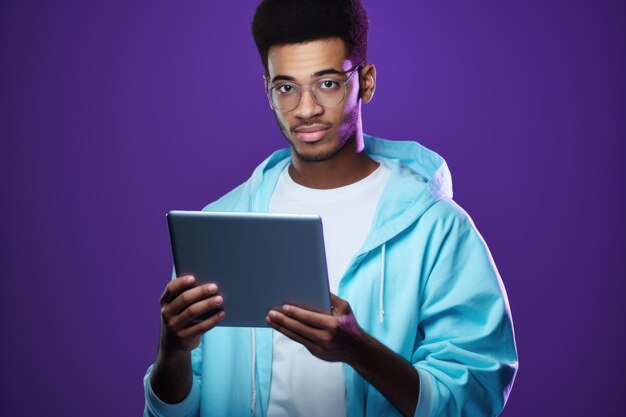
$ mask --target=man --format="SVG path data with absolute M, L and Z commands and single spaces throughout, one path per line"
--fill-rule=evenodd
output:
M 376 69 L 366 61 L 368 20 L 359 0 L 264 0 L 256 10 L 252 29 L 265 69 L 264 84 L 279 127 L 291 146 L 273 154 L 253 171 L 251 178 L 204 210 L 315 213 L 322 216 L 334 315 L 329 316 L 288 305 L 268 312 L 266 319 L 271 328 L 260 329 L 216 327 L 228 311 L 218 313 L 196 325 L 191 321 L 197 316 L 224 303 L 217 284 L 196 286 L 193 277 L 177 277 L 168 284 L 162 296 L 162 332 L 157 360 L 145 375 L 146 415 L 166 416 L 493 416 L 502 411 L 518 368 L 510 312 L 504 289 L 488 250 L 468 215 L 451 200 L 451 182 L 446 164 L 438 155 L 413 142 L 391 142 L 362 134 L 361 107 L 372 99 L 376 84 Z

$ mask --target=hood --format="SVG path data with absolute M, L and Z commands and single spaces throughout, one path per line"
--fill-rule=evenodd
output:
M 429 208 L 439 200 L 447 198 L 451 199 L 453 194 L 451 176 L 447 164 L 441 156 L 416 142 L 410 141 L 394 141 L 365 136 L 365 150 L 373 159 L 382 161 L 391 168 L 391 175 L 376 210 L 372 225 L 372 231 L 366 240 L 361 252 L 365 252 L 384 243 L 411 225 Z

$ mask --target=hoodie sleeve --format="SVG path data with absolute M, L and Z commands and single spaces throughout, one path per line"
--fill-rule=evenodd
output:
M 178 403 L 172 404 L 164 402 L 156 396 L 152 390 L 150 381 L 150 377 L 153 365 L 149 367 L 144 378 L 144 386 L 145 400 L 144 417 L 195 417 L 199 416 L 200 406 L 200 397 L 201 375 L 200 371 L 202 364 L 202 341 L 199 346 L 191 352 L 193 378 L 191 390 L 187 397 Z
M 419 331 L 423 338 L 416 346 L 411 360 L 420 375 L 420 393 L 415 417 L 497 416 L 501 411 L 508 397 L 518 365 L 510 309 L 504 287 L 487 246 L 467 214 L 457 206 L 453 216 L 449 216 L 438 224 L 430 237 L 433 256 L 428 275 L 422 290 Z

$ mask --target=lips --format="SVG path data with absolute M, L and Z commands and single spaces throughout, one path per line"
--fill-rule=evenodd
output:
M 304 142 L 314 142 L 319 140 L 323 138 L 330 129 L 330 127 L 323 125 L 315 125 L 311 126 L 301 127 L 294 129 L 295 136 L 300 140 Z

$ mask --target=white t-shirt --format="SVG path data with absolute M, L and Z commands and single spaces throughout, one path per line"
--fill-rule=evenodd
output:
M 390 174 L 390 169 L 381 163 L 379 167 L 367 177 L 355 183 L 337 188 L 324 190 L 308 188 L 293 182 L 286 167 L 280 177 L 271 199 L 269 207 L 269 212 L 284 213 L 318 214 L 322 220 L 330 289 L 332 293 L 337 294 L 339 282 L 351 260 L 363 243 L 369 231 L 378 202 Z M 289 339 L 278 332 L 273 331 L 273 351 L 272 374 L 267 417 L 343 417 L 347 415 L 345 392 L 345 378 L 343 364 L 339 362 L 327 362 L 314 357 L 304 346 Z

